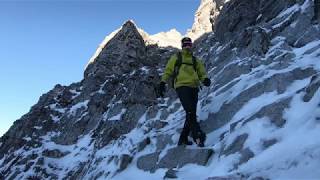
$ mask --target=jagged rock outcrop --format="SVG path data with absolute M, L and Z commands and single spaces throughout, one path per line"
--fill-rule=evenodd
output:
M 226 1 L 227 0 L 201 0 L 200 6 L 195 14 L 194 24 L 193 25 L 191 29 L 189 29 L 186 35 L 194 40 L 198 39 L 201 36 L 207 33 L 209 33 L 213 31 L 216 20 L 219 15 L 220 11 L 221 11 L 223 6 Z
M 163 168 L 170 168 L 168 169 L 176 168 L 180 168 L 187 164 L 192 163 L 193 163 L 204 166 L 206 165 L 209 159 L 213 154 L 214 153 L 212 149 L 187 149 L 182 146 L 178 146 L 180 147 L 169 149 L 163 158 L 159 157 L 161 153 L 160 151 L 140 157 L 137 162 L 137 167 L 142 170 L 154 172 L 156 169 Z

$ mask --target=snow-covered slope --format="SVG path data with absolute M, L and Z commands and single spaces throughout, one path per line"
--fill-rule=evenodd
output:
M 181 45 L 180 40 L 182 39 L 182 35 L 175 29 L 173 29 L 167 32 L 164 32 L 158 33 L 149 37 L 150 39 L 161 47 L 166 47 L 171 46 L 177 48 L 181 48 Z
M 80 82 L 67 86 L 57 85 L 54 89 L 40 97 L 39 102 L 31 108 L 30 112 L 17 121 L 0 140 L 0 179 L 114 179 L 118 180 L 131 179 L 162 179 L 166 177 L 181 179 L 206 179 L 210 180 L 225 179 L 305 179 L 316 180 L 320 178 L 320 142 L 317 138 L 320 134 L 320 49 L 320 32 L 319 19 L 314 18 L 314 10 L 313 1 L 307 0 L 295 2 L 288 0 L 268 0 L 269 4 L 264 0 L 233 0 L 226 3 L 215 21 L 215 31 L 206 35 L 197 42 L 194 54 L 203 59 L 213 82 L 210 88 L 203 88 L 199 93 L 198 118 L 202 127 L 208 135 L 205 148 L 199 148 L 195 146 L 181 147 L 176 146 L 185 117 L 184 112 L 174 92 L 170 90 L 164 99 L 156 98 L 155 88 L 160 79 L 160 75 L 167 60 L 177 49 L 150 45 L 146 40 L 147 35 L 137 28 L 133 22 L 129 21 L 105 44 L 95 59 L 86 69 L 84 79 Z

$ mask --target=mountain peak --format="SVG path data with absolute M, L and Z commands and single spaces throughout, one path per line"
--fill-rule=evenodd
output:
M 95 61 L 102 51 L 107 45 L 111 40 L 120 34 L 125 34 L 126 31 L 127 33 L 131 31 L 135 32 L 136 36 L 137 35 L 139 34 L 138 29 L 134 21 L 132 20 L 127 20 L 121 27 L 111 33 L 107 36 L 105 38 L 102 42 L 98 47 L 96 51 L 92 57 L 90 59 L 86 67 L 86 68 Z
M 122 25 L 122 29 L 127 28 L 136 28 L 137 29 L 135 22 L 132 20 L 128 20 Z
M 194 41 L 195 40 L 204 34 L 212 31 L 215 23 L 216 19 L 218 16 L 224 3 L 228 2 L 230 0 L 201 0 L 200 6 L 199 7 L 195 14 L 193 27 L 187 31 L 187 36 L 191 37 Z

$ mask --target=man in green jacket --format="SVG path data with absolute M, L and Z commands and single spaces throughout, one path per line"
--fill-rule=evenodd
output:
M 174 87 L 180 100 L 183 107 L 186 113 L 186 118 L 184 126 L 179 139 L 178 145 L 190 145 L 193 143 L 187 140 L 190 132 L 194 140 L 198 146 L 203 147 L 206 137 L 205 133 L 201 129 L 199 124 L 197 121 L 196 108 L 197 110 L 198 95 L 199 87 L 202 83 L 206 86 L 210 86 L 211 82 L 207 75 L 205 68 L 202 62 L 198 59 L 193 56 L 192 51 L 192 40 L 188 37 L 186 37 L 181 40 L 182 47 L 182 51 L 178 53 L 173 55 L 169 60 L 167 64 L 159 86 L 160 95 L 163 97 L 165 90 L 165 85 L 169 78 L 173 76 L 174 83 Z

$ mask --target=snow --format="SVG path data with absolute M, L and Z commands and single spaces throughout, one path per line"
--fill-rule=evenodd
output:
M 49 105 L 49 108 L 54 111 L 56 111 L 62 114 L 66 112 L 66 108 L 60 108 L 56 107 L 59 105 L 56 103 L 54 104 Z
M 284 16 L 290 17 L 290 15 L 291 15 L 295 12 L 299 11 L 300 10 L 300 6 L 297 4 L 294 5 L 288 8 L 282 12 L 277 16 L 277 18 L 281 18 L 286 17 Z
M 280 22 L 279 23 L 272 26 L 273 29 L 279 28 L 280 27 L 285 23 L 289 21 L 290 21 L 290 20 L 294 14 L 300 10 L 300 6 L 297 4 L 294 5 L 282 12 L 276 17 L 279 18 L 284 18 L 285 16 L 285 19 Z
M 305 0 L 303 4 L 301 6 L 302 13 L 306 13 L 307 9 L 314 4 L 312 2 L 311 0 Z
M 75 99 L 77 97 L 82 93 L 75 90 L 70 90 L 71 93 L 75 95 L 72 96 L 72 99 Z
M 38 130 L 42 129 L 42 126 L 34 126 L 34 128 Z
M 175 29 L 171 29 L 170 31 L 166 32 L 161 32 L 154 35 L 149 36 L 149 37 L 151 41 L 156 43 L 157 44 L 161 47 L 166 47 L 170 46 L 178 48 L 181 48 L 181 45 L 180 40 L 181 40 L 183 36 Z
M 29 137 L 24 137 L 23 139 L 27 141 L 31 141 L 32 139 Z
M 97 92 L 100 94 L 105 94 L 105 91 L 103 89 L 105 86 L 110 80 L 108 78 L 101 86 L 100 84 L 100 88 Z
M 69 111 L 69 115 L 70 115 L 74 116 L 76 113 L 78 109 L 84 108 L 85 111 L 88 107 L 88 104 L 90 100 L 86 100 L 82 102 L 80 102 L 72 106 Z
M 57 116 L 55 116 L 51 114 L 50 116 L 51 118 L 54 122 L 57 122 L 61 119 Z
M 108 120 L 111 121 L 116 121 L 121 120 L 121 117 L 125 114 L 127 110 L 124 108 L 123 108 L 120 113 L 114 116 L 109 118 Z
M 146 74 L 148 74 L 150 70 L 148 67 L 145 66 L 139 69 L 144 72 Z
M 310 102 L 305 102 L 301 101 L 303 93 L 296 94 L 293 99 L 289 108 L 284 115 L 284 118 L 288 120 L 286 125 L 281 129 L 273 133 L 273 136 L 281 137 L 281 141 L 268 149 L 262 152 L 256 157 L 241 167 L 241 170 L 252 172 L 254 173 L 263 170 L 272 179 L 316 179 L 320 177 L 320 173 L 317 169 L 320 165 L 319 161 L 315 160 L 320 158 L 320 142 L 319 138 L 314 138 L 320 136 L 319 125 L 315 120 L 317 104 L 320 102 L 320 92 L 318 89 L 317 93 Z M 271 157 L 273 161 L 269 161 Z

